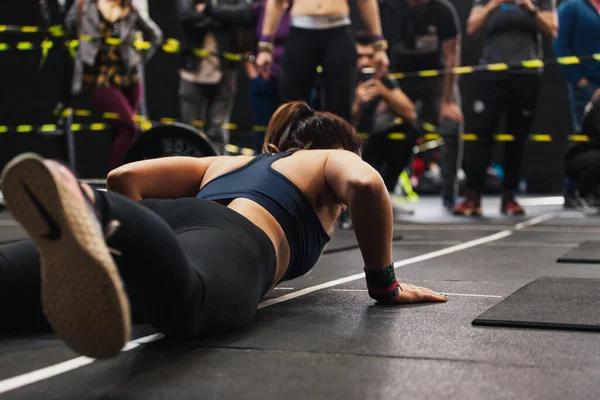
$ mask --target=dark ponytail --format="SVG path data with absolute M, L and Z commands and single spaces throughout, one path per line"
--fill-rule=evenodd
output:
M 333 149 L 342 148 L 360 155 L 362 147 L 362 142 L 351 125 L 341 118 L 333 114 L 324 112 L 316 112 L 304 102 L 290 102 L 279 107 L 274 114 L 268 126 L 263 147 L 263 152 L 280 152 L 304 149 Z

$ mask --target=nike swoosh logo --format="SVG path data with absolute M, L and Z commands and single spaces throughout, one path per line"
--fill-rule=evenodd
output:
M 21 182 L 25 190 L 32 201 L 46 222 L 48 226 L 48 233 L 41 236 L 49 240 L 54 241 L 58 240 L 61 236 L 61 231 L 59 225 L 56 220 L 52 217 L 43 205 L 31 191 L 27 185 L 23 182 Z

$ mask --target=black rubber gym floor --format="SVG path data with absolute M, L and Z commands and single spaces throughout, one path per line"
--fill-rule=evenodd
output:
M 318 266 L 305 277 L 283 284 L 264 301 L 254 322 L 243 330 L 219 339 L 174 344 L 146 327 L 136 327 L 136 336 L 149 344 L 132 343 L 115 359 L 100 362 L 75 355 L 51 335 L 7 338 L 0 342 L 0 399 L 277 399 L 587 399 L 600 398 L 600 333 L 574 331 L 473 326 L 471 321 L 528 283 L 542 277 L 600 278 L 600 264 L 559 264 L 556 259 L 585 241 L 600 240 L 600 217 L 591 218 L 565 211 L 551 199 L 529 198 L 526 218 L 501 218 L 495 198 L 483 201 L 487 218 L 465 219 L 444 215 L 436 197 L 419 202 L 416 215 L 397 225 L 396 233 L 404 238 L 393 245 L 400 279 L 449 294 L 449 301 L 443 304 L 378 307 L 366 294 L 359 250 L 353 249 L 324 255 Z M 6 217 L 0 221 L 0 242 L 20 234 Z

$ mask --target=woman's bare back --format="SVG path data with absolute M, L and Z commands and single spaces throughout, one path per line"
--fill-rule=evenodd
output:
M 312 150 L 308 151 L 298 151 L 290 156 L 280 159 L 273 163 L 272 168 L 283 175 L 302 191 L 312 205 L 325 231 L 331 233 L 336 220 L 345 207 L 329 187 L 325 178 L 325 165 L 328 157 L 333 150 Z M 244 166 L 252 160 L 253 156 L 218 157 L 210 166 L 206 172 L 201 184 L 201 188 L 212 180 Z

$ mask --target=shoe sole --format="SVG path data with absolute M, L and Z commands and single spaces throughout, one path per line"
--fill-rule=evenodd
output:
M 107 358 L 118 354 L 130 338 L 131 325 L 129 303 L 116 266 L 109 252 L 99 225 L 88 205 L 77 199 L 58 183 L 48 168 L 37 155 L 26 154 L 16 158 L 7 165 L 2 174 L 2 187 L 8 209 L 21 224 L 35 243 L 40 253 L 43 309 L 50 324 L 58 336 L 73 350 L 83 355 L 94 358 Z M 60 229 L 59 237 L 50 241 L 46 236 L 51 228 L 32 199 L 31 194 L 35 197 Z

